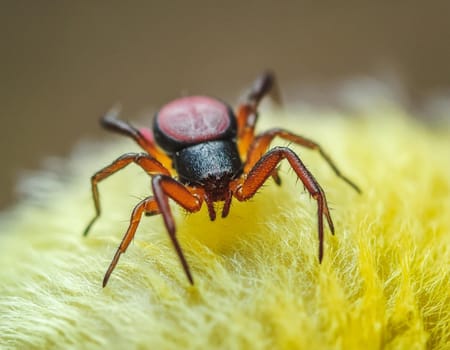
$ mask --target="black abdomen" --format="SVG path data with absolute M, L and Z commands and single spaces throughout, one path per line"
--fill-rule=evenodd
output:
M 182 183 L 194 185 L 204 185 L 215 183 L 219 187 L 223 185 L 227 186 L 229 181 L 241 173 L 242 167 L 242 163 L 237 148 L 236 143 L 230 140 L 217 140 L 197 144 L 193 146 L 187 147 L 177 152 L 173 156 L 174 166 L 178 173 L 179 179 Z

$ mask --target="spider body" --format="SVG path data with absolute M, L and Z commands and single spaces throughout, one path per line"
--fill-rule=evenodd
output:
M 189 186 L 202 187 L 205 192 L 205 199 L 206 203 L 220 201 L 231 200 L 229 193 L 229 182 L 238 177 L 242 171 L 242 163 L 236 142 L 237 130 L 236 118 L 231 108 L 224 103 L 214 98 L 203 96 L 191 96 L 174 100 L 162 108 L 156 115 L 153 125 L 153 134 L 156 142 L 171 158 L 173 167 L 176 172 L 181 183 Z M 210 213 L 211 219 L 215 219 L 215 213 Z
M 235 115 L 230 107 L 217 99 L 205 96 L 190 96 L 177 99 L 163 106 L 155 116 L 152 130 L 145 128 L 138 129 L 123 121 L 117 119 L 117 111 L 113 110 L 101 119 L 101 123 L 105 128 L 132 138 L 146 153 L 126 153 L 94 174 L 91 179 L 91 184 L 96 214 L 84 231 L 85 236 L 101 214 L 98 187 L 99 182 L 134 162 L 150 175 L 153 195 L 144 199 L 137 204 L 132 213 L 129 226 L 104 277 L 103 286 L 105 286 L 121 255 L 125 252 L 133 238 L 143 214 L 150 216 L 161 214 L 170 238 L 189 281 L 193 285 L 193 278 L 188 264 L 176 237 L 175 225 L 169 204 L 169 198 L 189 212 L 198 212 L 203 203 L 207 206 L 210 219 L 215 221 L 216 215 L 214 202 L 223 202 L 222 217 L 227 217 L 233 197 L 242 202 L 252 197 L 270 176 L 280 185 L 277 166 L 281 160 L 286 159 L 317 204 L 318 235 L 319 241 L 319 262 L 323 257 L 323 217 L 327 222 L 330 230 L 334 235 L 334 228 L 324 191 L 296 154 L 288 147 L 276 147 L 269 150 L 270 143 L 276 136 L 286 140 L 311 149 L 317 150 L 337 175 L 359 192 L 359 188 L 339 171 L 331 159 L 316 142 L 282 129 L 271 129 L 256 135 L 254 131 L 258 116 L 258 105 L 264 96 L 270 94 L 275 100 L 279 100 L 274 78 L 270 72 L 261 75 L 255 82 Z
M 229 182 L 237 177 L 242 171 L 242 164 L 235 141 L 231 140 L 217 140 L 204 142 L 199 144 L 187 147 L 177 152 L 173 156 L 173 165 L 178 174 L 180 182 L 187 185 L 203 187 L 209 198 L 215 201 L 223 200 L 225 193 L 229 191 Z

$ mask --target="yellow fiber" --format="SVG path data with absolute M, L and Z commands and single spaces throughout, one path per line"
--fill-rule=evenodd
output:
M 336 113 L 316 113 L 312 118 L 292 113 L 271 118 L 262 112 L 260 130 L 276 125 L 285 127 L 318 141 L 338 164 L 339 168 L 363 189 L 360 196 L 336 176 L 315 152 L 291 145 L 302 157 L 327 194 L 336 228 L 335 237 L 326 229 L 324 262 L 318 264 L 316 206 L 284 162 L 281 170 L 282 186 L 278 187 L 271 181 L 251 200 L 245 203 L 233 202 L 229 218 L 209 222 L 206 210 L 188 216 L 173 203 L 179 237 L 195 279 L 195 287 L 190 286 L 169 241 L 160 216 L 143 218 L 133 243 L 121 259 L 106 288 L 101 287 L 102 278 L 127 226 L 130 212 L 139 199 L 150 194 L 149 178 L 139 168 L 131 166 L 102 183 L 100 189 L 103 214 L 86 238 L 81 233 L 94 212 L 90 194 L 89 175 L 123 153 L 136 150 L 132 142 L 117 136 L 109 145 L 83 144 L 69 160 L 53 161 L 50 169 L 25 181 L 22 185 L 31 196 L 3 215 L 0 224 L 0 349 L 100 348 L 142 349 L 449 349 L 450 339 L 450 131 L 444 128 L 432 129 L 412 120 L 400 108 L 383 108 L 363 117 L 347 118 Z

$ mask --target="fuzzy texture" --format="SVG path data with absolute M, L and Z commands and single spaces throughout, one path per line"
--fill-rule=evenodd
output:
M 122 257 L 106 288 L 101 287 L 102 278 L 128 224 L 130 212 L 139 199 L 150 194 L 148 177 L 133 165 L 100 184 L 103 214 L 86 238 L 80 234 L 93 214 L 89 180 L 91 174 L 125 152 L 137 150 L 131 142 L 117 136 L 113 143 L 100 145 L 84 144 L 70 160 L 52 162 L 46 171 L 23 182 L 21 188 L 31 196 L 2 216 L 0 242 L 0 349 L 60 348 L 195 349 L 448 349 L 450 313 L 449 280 L 450 252 L 450 135 L 449 129 L 432 130 L 413 121 L 399 108 L 384 108 L 358 119 L 344 118 L 336 113 L 315 113 L 314 118 L 286 116 L 271 118 L 262 112 L 260 130 L 280 124 L 317 141 L 326 149 L 342 171 L 363 189 L 361 196 L 336 177 L 317 153 L 294 146 L 326 192 L 336 228 L 335 237 L 325 230 L 325 256 L 322 264 L 318 263 L 316 206 L 285 162 L 281 168 L 282 186 L 278 187 L 271 181 L 251 200 L 245 203 L 233 202 L 229 217 L 210 222 L 205 207 L 200 213 L 187 215 L 172 202 L 180 241 L 194 276 L 195 286 L 190 286 L 170 243 L 160 216 L 143 218 L 133 243 Z

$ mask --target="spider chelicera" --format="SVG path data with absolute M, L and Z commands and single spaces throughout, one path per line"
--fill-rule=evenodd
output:
M 169 197 L 190 213 L 199 211 L 203 202 L 206 204 L 210 219 L 215 221 L 216 215 L 214 202 L 223 202 L 222 218 L 228 215 L 233 197 L 240 201 L 250 200 L 270 176 L 279 186 L 278 165 L 285 158 L 317 204 L 319 251 L 318 256 L 321 263 L 323 256 L 323 216 L 327 220 L 331 233 L 334 234 L 334 228 L 324 191 L 319 184 L 294 151 L 286 147 L 275 147 L 269 150 L 270 143 L 276 136 L 301 146 L 317 150 L 338 176 L 360 193 L 359 188 L 339 171 L 334 163 L 318 144 L 313 141 L 283 129 L 271 129 L 255 135 L 255 128 L 258 117 L 258 106 L 262 98 L 269 94 L 276 100 L 279 95 L 276 88 L 275 79 L 272 73 L 267 72 L 260 75 L 253 84 L 243 103 L 238 107 L 236 116 L 228 105 L 217 99 L 205 96 L 190 96 L 177 99 L 163 106 L 155 116 L 152 130 L 145 128 L 136 128 L 126 122 L 117 119 L 118 110 L 113 110 L 101 119 L 101 123 L 104 128 L 132 138 L 146 153 L 126 153 L 110 164 L 94 174 L 91 179 L 92 192 L 96 213 L 85 229 L 84 235 L 87 235 L 94 222 L 99 218 L 101 212 L 99 200 L 98 183 L 131 163 L 135 163 L 150 175 L 153 194 L 140 201 L 132 212 L 129 226 L 104 277 L 103 286 L 104 288 L 120 257 L 127 249 L 134 236 L 143 214 L 150 215 L 161 214 L 166 228 L 189 282 L 194 283 L 190 269 L 177 239 L 175 225 L 169 204 Z M 176 179 L 171 174 L 178 174 Z

